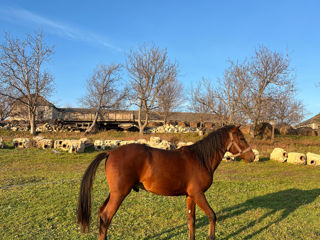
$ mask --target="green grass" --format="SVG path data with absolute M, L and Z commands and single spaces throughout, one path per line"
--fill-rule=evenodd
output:
M 218 219 L 216 235 L 218 239 L 320 239 L 320 167 L 302 166 L 297 166 L 269 161 L 247 164 L 240 162 L 222 163 L 215 172 L 213 184 L 206 194 L 209 202 L 217 215 Z M 103 164 L 99 167 L 94 185 L 93 198 L 92 229 L 90 233 L 85 235 L 81 234 L 75 216 L 80 180 L 85 169 L 97 153 L 72 154 L 64 153 L 56 154 L 49 150 L 30 149 L 26 150 L 8 149 L 0 149 L 0 239 L 96 239 L 97 227 L 97 209 L 107 196 L 108 189 L 104 174 Z M 123 203 L 114 218 L 109 231 L 109 239 L 187 239 L 187 233 L 185 197 L 166 197 L 154 195 L 143 190 L 138 193 L 132 192 Z M 208 228 L 208 222 L 201 210 L 197 207 L 196 235 L 197 239 L 205 239 Z

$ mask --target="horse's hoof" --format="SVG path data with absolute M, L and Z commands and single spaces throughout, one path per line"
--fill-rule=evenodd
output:
M 215 236 L 207 236 L 207 240 L 215 240 Z
M 98 240 L 107 240 L 107 235 L 104 236 L 102 235 L 103 236 L 99 235 L 98 238 Z

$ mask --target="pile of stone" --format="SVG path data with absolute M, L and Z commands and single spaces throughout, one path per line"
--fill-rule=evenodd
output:
M 162 149 L 171 150 L 169 149 L 173 149 L 176 147 L 174 145 L 166 140 L 162 140 L 158 137 L 151 136 L 149 141 L 142 139 L 126 141 L 116 140 L 95 140 L 94 145 L 95 150 L 108 150 L 113 149 L 119 146 L 130 144 L 134 143 L 145 144 L 151 147 Z
M 202 131 L 198 128 L 187 127 L 175 125 L 167 125 L 169 124 L 161 126 L 155 127 L 153 127 L 147 130 L 148 133 L 184 133 L 197 132 Z
M 25 121 L 13 121 L 11 122 L 2 122 L 0 126 L 0 129 L 2 129 L 16 132 L 17 131 L 27 131 L 29 130 L 28 123 Z
M 9 124 L 3 124 L 5 125 L 0 125 L 0 129 L 6 130 L 10 130 L 10 128 L 11 128 Z
M 55 126 L 52 126 L 48 123 L 46 123 L 36 128 L 36 131 L 39 132 L 56 132 L 56 130 Z
M 64 139 L 62 140 L 56 140 L 48 139 L 41 137 L 34 137 L 33 139 L 25 138 L 17 138 L 13 139 L 13 143 L 14 147 L 19 148 L 25 148 L 36 147 L 42 149 L 49 149 L 53 148 L 57 150 L 66 151 L 70 153 L 80 153 L 84 152 L 85 149 L 92 145 L 88 140 L 87 138 L 83 138 L 79 140 L 73 140 L 75 139 L 69 140 Z
M 174 145 L 166 140 L 162 140 L 158 137 L 150 137 L 150 139 L 148 143 L 146 144 L 149 145 L 151 147 L 163 149 L 168 150 L 174 149 L 175 147 Z
M 37 125 L 36 131 L 39 132 L 64 132 L 79 131 L 79 129 L 75 127 L 69 126 L 51 122 L 52 123 L 45 123 L 41 125 L 39 122 Z M 29 126 L 29 122 L 23 121 L 14 121 L 10 122 L 6 122 L 0 125 L 0 129 L 2 129 L 16 132 L 18 131 L 25 132 L 30 130 Z
M 7 130 L 14 131 L 14 132 L 21 131 L 29 131 L 29 128 L 28 127 L 18 126 L 12 126 L 8 125 L 7 128 Z

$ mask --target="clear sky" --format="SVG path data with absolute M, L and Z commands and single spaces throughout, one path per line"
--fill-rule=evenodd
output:
M 37 0 L 0 0 L 0 41 L 3 42 L 3 32 L 10 32 L 13 36 L 24 37 L 26 33 L 30 33 L 37 30 L 43 30 L 47 44 L 55 46 L 55 52 L 48 67 L 55 79 L 56 89 L 51 99 L 57 106 L 79 106 L 78 100 L 85 92 L 85 82 L 97 64 L 124 63 L 130 49 L 138 48 L 145 43 L 153 43 L 162 48 L 167 48 L 171 60 L 179 62 L 180 68 L 179 79 L 184 85 L 188 89 L 203 77 L 215 82 L 221 76 L 228 65 L 227 60 L 242 60 L 251 56 L 257 46 L 262 44 L 271 49 L 284 53 L 288 51 L 292 61 L 292 66 L 295 70 L 298 93 L 298 98 L 302 100 L 306 107 L 310 117 L 320 112 L 320 87 L 315 87 L 320 80 L 320 1 L 316 0 L 264 0 L 259 1 L 233 0 L 218 1 L 146 0 L 87 1 L 61 0 L 49 1 Z

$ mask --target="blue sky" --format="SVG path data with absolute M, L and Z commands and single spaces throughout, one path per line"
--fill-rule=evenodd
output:
M 298 94 L 298 98 L 302 100 L 311 116 L 320 113 L 320 87 L 315 87 L 320 80 L 320 1 L 299 1 L 295 0 L 287 1 L 239 1 L 235 0 L 217 1 L 182 1 L 178 0 L 112 1 L 45 1 L 1 0 L 0 5 L 0 41 L 3 42 L 3 33 L 7 32 L 22 38 L 28 33 L 39 30 L 44 32 L 47 43 L 55 46 L 55 52 L 48 67 L 55 79 L 56 89 L 51 99 L 57 106 L 79 106 L 78 99 L 85 93 L 85 82 L 97 64 L 104 63 L 125 63 L 126 56 L 131 49 L 135 49 L 145 43 L 153 43 L 162 48 L 167 48 L 171 60 L 179 62 L 180 68 L 179 79 L 184 85 L 188 89 L 203 77 L 215 82 L 221 76 L 228 65 L 227 60 L 242 60 L 251 56 L 257 46 L 262 44 L 273 50 L 284 53 L 288 51 L 292 62 L 291 66 L 295 69 Z M 127 76 L 123 75 L 125 81 Z

